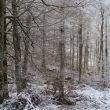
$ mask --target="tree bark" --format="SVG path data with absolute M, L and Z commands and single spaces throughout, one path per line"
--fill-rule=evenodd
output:
M 61 35 L 60 33 L 61 37 L 59 41 L 59 50 L 60 64 L 60 76 L 59 77 L 60 81 L 59 90 L 61 98 L 64 98 L 64 76 L 63 72 L 64 74 L 65 60 L 65 41 L 64 28 L 64 19 L 61 23 L 60 27 L 60 31 Z M 60 12 L 61 10 L 62 19 L 64 16 L 64 9 L 62 6 Z
M 85 73 L 87 69 L 88 71 L 88 64 L 89 52 L 88 47 L 89 49 L 88 45 L 88 41 L 89 43 L 88 38 L 88 34 L 87 36 L 87 40 L 85 48 L 85 52 L 84 61 L 84 71 Z
M 3 60 L 4 54 L 3 56 L 4 52 L 3 49 L 4 51 L 4 7 L 5 9 L 4 4 L 4 0 L 0 0 L 0 105 L 2 103 L 4 99 L 3 92 L 4 78 L 3 71 L 4 73 L 3 68 Z
M 82 38 L 82 23 L 80 23 L 79 28 L 79 82 L 81 82 L 82 69 L 82 54 L 83 56 L 82 51 L 83 47 Z
M 15 56 L 15 75 L 16 81 L 17 91 L 18 93 L 22 91 L 22 86 L 21 71 L 21 54 L 20 41 L 20 37 L 18 29 L 17 16 L 18 15 L 17 12 L 17 4 L 16 0 L 12 0 L 12 7 L 13 19 L 12 23 L 13 27 L 13 41 Z
M 5 33 L 4 34 L 4 49 L 3 47 L 4 51 L 4 55 L 3 64 L 3 68 L 4 82 L 4 90 L 3 95 L 5 99 L 9 97 L 8 90 L 8 85 L 7 72 L 7 55 L 6 57 L 7 51 L 7 37 L 6 33 Z M 5 18 L 4 20 L 4 32 L 5 32 L 7 31 L 6 20 Z M 6 0 L 4 0 L 4 8 L 5 6 L 4 12 L 4 16 L 6 16 Z
M 29 50 L 30 36 L 30 30 L 31 20 L 31 16 L 28 12 L 27 14 L 26 23 L 26 30 L 27 36 L 25 36 L 24 43 L 25 47 L 24 52 L 24 58 L 22 70 L 22 75 L 27 76 L 28 64 L 28 62 L 29 58 L 28 60 L 29 54 Z M 27 83 L 27 79 L 25 76 L 23 79 L 24 84 L 22 85 L 24 89 L 26 87 Z
M 42 69 L 45 75 L 46 75 L 46 61 L 45 57 L 46 53 L 46 48 L 45 50 L 46 43 L 45 38 L 46 40 L 46 35 L 45 28 L 46 30 L 45 24 L 46 26 L 46 20 L 45 16 L 46 16 L 44 12 L 43 17 L 43 22 L 42 35 Z

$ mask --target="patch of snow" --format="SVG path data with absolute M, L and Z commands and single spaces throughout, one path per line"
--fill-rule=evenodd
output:
M 104 91 L 100 91 L 93 88 L 87 85 L 80 85 L 76 86 L 76 90 L 72 90 L 71 95 L 72 96 L 69 96 L 69 98 L 72 102 L 74 100 L 76 101 L 76 105 L 72 106 L 61 105 L 57 105 L 53 100 L 53 96 L 51 95 L 42 94 L 42 93 L 45 89 L 45 85 L 43 86 L 38 86 L 37 89 L 35 85 L 33 85 L 33 86 L 29 91 L 29 92 L 24 91 L 24 92 L 21 93 L 17 96 L 5 101 L 1 106 L 0 104 L 0 110 L 17 110 L 13 108 L 12 108 L 11 104 L 12 104 L 18 101 L 18 96 L 19 98 L 21 97 L 22 99 L 26 99 L 26 107 L 25 105 L 24 109 L 18 109 L 21 110 L 110 110 L 110 89 L 108 88 Z M 31 96 L 33 95 L 31 94 L 36 95 L 34 94 L 39 94 L 42 99 L 42 101 L 38 106 L 34 106 L 34 105 L 30 97 Z M 67 90 L 66 92 L 68 93 Z M 69 95 L 71 94 L 67 94 Z

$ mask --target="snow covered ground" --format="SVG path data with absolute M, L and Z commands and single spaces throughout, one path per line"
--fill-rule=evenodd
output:
M 68 91 L 65 91 L 66 94 L 70 100 L 75 102 L 76 104 L 74 106 L 60 105 L 55 104 L 55 102 L 52 95 L 46 95 L 44 91 L 45 91 L 45 86 L 41 86 L 37 88 L 34 88 L 26 90 L 18 95 L 18 96 L 11 98 L 10 99 L 5 101 L 1 106 L 0 104 L 0 110 L 110 110 L 110 89 L 106 89 L 105 91 L 100 91 L 93 88 L 87 85 L 83 85 L 85 84 L 81 85 L 77 85 L 75 88 L 75 90 L 72 90 L 69 94 Z M 39 96 L 37 95 L 38 93 L 39 95 Z M 17 107 L 19 108 L 16 108 Z

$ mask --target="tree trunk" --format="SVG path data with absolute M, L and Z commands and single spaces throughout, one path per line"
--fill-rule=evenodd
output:
M 105 50 L 106 62 L 106 75 L 108 71 L 108 66 L 107 68 L 108 64 L 108 38 L 107 25 L 107 20 L 106 22 L 106 30 L 105 43 Z
M 77 60 L 76 64 L 77 68 L 77 71 L 79 71 L 79 37 L 77 35 Z
M 84 63 L 84 71 L 85 73 L 87 69 L 88 72 L 88 64 L 89 52 L 88 47 L 89 49 L 88 42 L 89 44 L 88 38 L 89 40 L 89 34 L 87 32 L 87 39 L 86 43 L 85 50 Z
M 46 44 L 45 40 L 46 38 L 46 31 L 45 33 L 46 26 L 45 28 L 46 22 L 45 13 L 44 11 L 43 18 L 43 23 L 42 36 L 42 69 L 45 75 L 46 75 L 46 61 L 45 56 L 46 52 L 45 48 Z
M 4 99 L 3 92 L 4 78 L 3 72 L 4 74 L 3 68 L 3 64 L 4 50 L 3 52 L 4 48 L 4 7 L 5 9 L 4 4 L 4 0 L 0 0 L 0 105 L 2 103 Z
M 73 71 L 75 66 L 74 65 L 74 59 L 75 61 L 74 54 L 75 54 L 74 49 L 75 51 L 74 46 L 74 39 L 75 39 L 73 34 L 72 43 L 72 69 Z
M 103 51 L 103 45 L 104 31 L 104 9 L 102 7 L 101 12 L 101 34 L 100 47 L 100 58 L 99 56 L 100 59 L 98 60 L 101 60 L 101 71 L 102 75 L 101 76 L 103 85 L 102 84 L 103 88 L 102 86 L 102 89 L 106 88 L 104 86 L 105 86 L 105 82 L 104 71 L 104 64 Z
M 82 69 L 82 54 L 83 56 L 82 51 L 83 47 L 82 40 L 82 23 L 80 23 L 79 28 L 79 82 L 81 82 Z
M 20 40 L 20 36 L 18 30 L 17 15 L 18 15 L 17 12 L 17 4 L 16 0 L 12 0 L 12 7 L 13 19 L 12 23 L 13 27 L 13 41 L 15 56 L 15 75 L 16 81 L 17 91 L 18 93 L 22 91 L 22 86 L 21 71 L 21 55 Z
M 105 43 L 105 61 L 106 59 L 105 63 L 106 61 L 105 67 L 106 65 L 105 73 L 106 71 L 106 76 L 108 72 L 108 34 L 107 27 L 108 29 L 107 24 L 107 19 L 106 21 L 106 30 Z M 106 85 L 105 83 L 104 87 Z M 105 77 L 107 78 L 107 76 Z
M 6 55 L 7 51 L 7 44 L 6 40 L 7 42 L 7 37 L 6 33 L 5 32 L 4 34 L 4 56 L 5 54 L 3 61 L 3 68 L 4 82 L 4 90 L 3 95 L 5 99 L 9 97 L 8 90 L 8 85 L 7 72 L 7 59 Z M 4 19 L 4 31 L 6 32 L 7 28 L 6 23 L 6 19 Z M 6 16 L 6 1 L 4 0 L 4 5 L 5 7 L 4 12 L 4 16 Z
M 59 43 L 59 54 L 60 60 L 59 58 L 60 64 L 60 73 L 59 77 L 60 81 L 59 90 L 61 98 L 64 98 L 64 74 L 62 73 L 64 73 L 65 59 L 65 41 L 64 28 L 64 19 L 61 23 L 60 30 L 61 35 L 60 33 L 61 37 Z M 62 19 L 64 16 L 64 9 L 62 6 L 60 12 L 61 10 Z
M 31 20 L 31 16 L 28 12 L 27 15 L 28 13 L 26 20 L 26 30 L 27 36 L 25 36 L 25 37 L 24 41 L 25 39 L 24 43 L 25 47 L 24 52 L 24 59 L 23 64 L 22 73 L 25 77 L 26 75 L 27 76 L 28 62 L 29 51 L 29 47 L 30 39 L 29 40 L 30 36 L 30 30 Z M 25 84 L 23 86 L 23 88 L 25 88 L 27 84 L 27 83 L 26 79 L 27 81 L 26 77 L 23 78 L 23 82 L 25 82 Z

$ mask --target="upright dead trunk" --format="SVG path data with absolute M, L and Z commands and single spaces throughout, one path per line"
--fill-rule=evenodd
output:
M 16 0 L 12 0 L 12 7 L 13 19 L 12 23 L 13 29 L 13 41 L 15 56 L 15 75 L 16 81 L 17 91 L 18 93 L 22 91 L 22 87 L 21 72 L 21 54 L 20 41 L 20 37 L 18 29 L 17 16 L 18 18 L 17 9 L 17 4 Z

